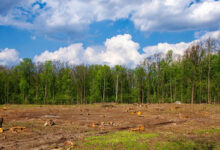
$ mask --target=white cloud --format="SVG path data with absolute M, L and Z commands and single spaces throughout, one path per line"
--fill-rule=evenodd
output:
M 61 48 L 56 51 L 52 52 L 50 52 L 47 50 L 44 52 L 39 56 L 35 56 L 34 59 L 35 62 L 43 62 L 47 60 L 58 61 L 71 63 L 69 64 L 75 64 L 77 65 L 83 63 L 84 58 L 83 57 L 85 51 L 84 50 L 81 43 L 76 43 L 78 44 L 73 44 L 67 47 L 65 47 Z
M 122 35 L 118 35 L 109 39 L 106 40 L 105 45 L 106 46 L 96 47 L 89 47 L 85 49 L 83 47 L 82 43 L 73 44 L 67 47 L 65 47 L 61 48 L 56 51 L 52 52 L 46 51 L 39 55 L 34 57 L 34 61 L 37 62 L 43 62 L 47 60 L 51 60 L 65 62 L 76 65 L 83 64 L 106 64 L 112 66 L 119 64 L 120 65 L 125 65 L 129 67 L 134 67 L 138 64 L 139 64 L 142 59 L 142 55 L 138 52 L 139 46 L 139 44 L 133 41 L 132 42 L 132 38 L 129 34 L 126 34 Z
M 3 66 L 7 65 L 11 65 L 15 64 L 19 62 L 19 58 L 18 54 L 19 55 L 17 51 L 15 49 L 11 49 L 5 48 L 4 50 L 0 51 L 0 65 L 4 65 Z
M 216 30 L 218 31 L 207 32 L 199 37 L 200 39 L 204 41 L 205 40 L 209 38 L 215 39 L 216 40 L 220 40 L 220 30 Z
M 138 51 L 140 47 L 139 44 L 133 41 L 131 35 L 127 34 L 122 35 L 118 35 L 105 40 L 104 46 L 99 46 L 83 48 L 83 44 L 81 43 L 73 44 L 67 47 L 61 48 L 54 52 L 50 52 L 47 50 L 38 56 L 35 56 L 34 59 L 35 62 L 43 62 L 47 60 L 53 60 L 57 61 L 66 62 L 76 65 L 83 64 L 106 64 L 110 66 L 121 65 L 125 65 L 125 66 L 133 68 L 142 62 L 145 58 L 150 57 L 157 53 L 166 54 L 169 50 L 173 50 L 174 55 L 178 56 L 182 56 L 187 48 L 209 37 L 216 38 L 220 38 L 220 31 L 213 32 L 208 32 L 202 36 L 198 39 L 191 42 L 185 43 L 187 42 L 181 42 L 173 44 L 165 43 L 158 43 L 157 45 L 149 46 L 144 47 L 142 53 Z
M 175 31 L 193 29 L 207 28 L 216 27 L 220 26 L 219 20 L 220 22 L 220 1 L 211 0 L 207 0 L 196 2 L 193 0 L 166 0 L 162 1 L 158 0 L 148 1 L 142 4 L 139 9 L 136 10 L 132 16 L 132 21 L 135 23 L 136 27 L 144 31 Z
M 185 50 L 192 45 L 201 42 L 203 42 L 209 38 L 211 38 L 219 41 L 220 39 L 220 30 L 215 30 L 217 31 L 207 32 L 196 32 L 195 35 L 196 40 L 195 40 L 191 42 L 185 43 L 187 42 L 182 42 L 174 44 L 164 43 L 158 43 L 157 45 L 149 46 L 144 47 L 143 50 L 145 52 L 144 56 L 147 57 L 154 55 L 156 53 L 161 53 L 166 54 L 169 50 L 173 50 L 174 54 L 181 55 L 183 55 Z
M 111 66 L 118 65 L 116 64 L 132 66 L 133 67 L 140 63 L 141 59 L 142 61 L 142 57 L 141 55 L 138 51 L 139 47 L 139 44 L 133 41 L 131 35 L 127 34 L 123 34 L 125 35 L 119 35 L 106 40 L 105 44 L 106 50 L 102 55 L 104 62 L 106 62 Z
M 172 50 L 174 54 L 181 55 L 183 55 L 184 51 L 191 45 L 195 42 L 194 40 L 194 42 L 190 42 L 188 43 L 182 42 L 174 44 L 162 43 L 160 43 L 154 46 L 148 46 L 144 48 L 143 49 L 144 53 L 145 51 L 145 56 L 147 57 L 152 56 L 157 53 L 160 53 L 165 54 L 170 50 Z
M 91 46 L 84 48 L 82 43 L 76 43 L 59 49 L 53 52 L 47 50 L 40 54 L 34 57 L 34 62 L 44 62 L 48 60 L 56 61 L 65 62 L 76 65 L 83 64 L 106 64 L 111 66 L 120 65 L 124 65 L 128 67 L 134 68 L 136 65 L 140 64 L 143 59 L 150 56 L 154 55 L 156 53 L 161 53 L 166 54 L 169 50 L 173 50 L 174 54 L 183 55 L 184 51 L 190 46 L 206 38 L 211 37 L 216 39 L 220 37 L 220 31 L 215 31 L 213 32 L 207 32 L 197 40 L 192 41 L 187 43 L 183 42 L 178 43 L 174 44 L 164 43 L 158 43 L 157 45 L 149 46 L 144 47 L 142 54 L 138 51 L 140 47 L 138 43 L 134 42 L 130 34 L 118 35 L 108 39 L 105 41 L 104 45 L 98 46 Z M 18 52 L 14 49 L 9 49 L 7 48 L 0 52 L 0 65 L 15 64 L 19 62 Z
M 45 0 L 38 1 L 34 0 L 22 0 L 18 2 L 9 3 L 8 0 L 4 0 L 0 3 L 6 7 L 0 7 L 0 12 L 5 11 L 6 15 L 0 13 L 0 24 L 5 25 L 11 25 L 38 31 L 38 32 L 46 34 L 53 37 L 55 33 L 72 34 L 85 32 L 86 29 L 88 29 L 90 24 L 94 22 L 106 20 L 111 20 L 113 21 L 124 18 L 129 19 L 134 22 L 135 26 L 142 31 L 175 31 L 197 29 L 201 29 L 220 28 L 220 1 L 212 0 L 203 0 L 198 2 L 195 0 L 143 0 L 134 1 L 134 0 L 92 0 Z M 19 5 L 22 9 L 18 9 Z

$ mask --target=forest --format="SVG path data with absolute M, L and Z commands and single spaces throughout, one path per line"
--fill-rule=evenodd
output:
M 186 50 L 182 56 L 175 55 L 171 49 L 165 54 L 159 53 L 147 58 L 137 66 L 133 68 L 117 65 L 113 67 L 106 65 L 70 65 L 66 63 L 47 61 L 44 63 L 33 63 L 31 59 L 25 58 L 17 65 L 12 67 L 0 66 L 0 104 L 84 104 L 105 102 L 128 103 L 171 103 L 177 101 L 184 103 L 220 103 L 220 51 L 217 51 L 217 43 L 210 39 L 204 43 L 191 46 Z

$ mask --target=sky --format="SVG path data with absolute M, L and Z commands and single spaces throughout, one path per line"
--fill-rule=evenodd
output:
M 151 56 L 156 53 L 166 53 L 171 48 L 175 54 L 182 55 L 185 49 L 194 43 L 209 37 L 220 39 L 220 0 L 18 0 L 0 0 L 0 65 L 10 66 L 18 64 L 24 58 L 31 58 L 35 63 L 50 60 L 70 63 L 75 65 L 84 64 L 106 64 L 111 66 L 118 65 L 124 65 L 128 67 L 134 67 L 139 64 L 147 57 Z

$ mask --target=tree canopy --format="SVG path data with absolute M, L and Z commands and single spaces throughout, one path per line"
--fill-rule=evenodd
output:
M 0 103 L 3 104 L 7 103 L 44 104 L 81 104 L 103 102 L 134 103 L 168 103 L 178 101 L 186 103 L 215 103 L 220 102 L 220 52 L 216 53 L 211 52 L 209 44 L 206 49 L 199 45 L 195 45 L 187 49 L 183 56 L 176 57 L 172 50 L 168 51 L 166 55 L 156 54 L 151 58 L 146 58 L 145 61 L 133 69 L 118 65 L 112 67 L 105 65 L 78 65 L 76 66 L 65 64 L 58 62 L 47 61 L 44 63 L 38 64 L 34 64 L 31 59 L 25 58 L 16 66 L 10 68 L 8 67 L 0 66 Z

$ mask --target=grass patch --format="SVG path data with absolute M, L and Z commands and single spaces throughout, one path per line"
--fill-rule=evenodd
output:
M 216 149 L 216 143 L 210 143 L 193 141 L 185 140 L 176 140 L 178 141 L 166 142 L 160 142 L 160 143 L 158 142 L 155 147 L 156 150 L 214 150 L 215 147 Z
M 158 136 L 155 134 L 140 133 L 136 132 L 120 131 L 121 132 L 116 132 L 111 134 L 100 136 L 94 136 L 88 137 L 84 139 L 83 147 L 85 147 L 88 149 L 122 149 L 131 150 L 148 149 L 148 139 L 151 138 Z
M 202 130 L 197 130 L 193 132 L 196 134 L 211 134 L 220 133 L 220 129 L 214 128 L 210 129 Z

